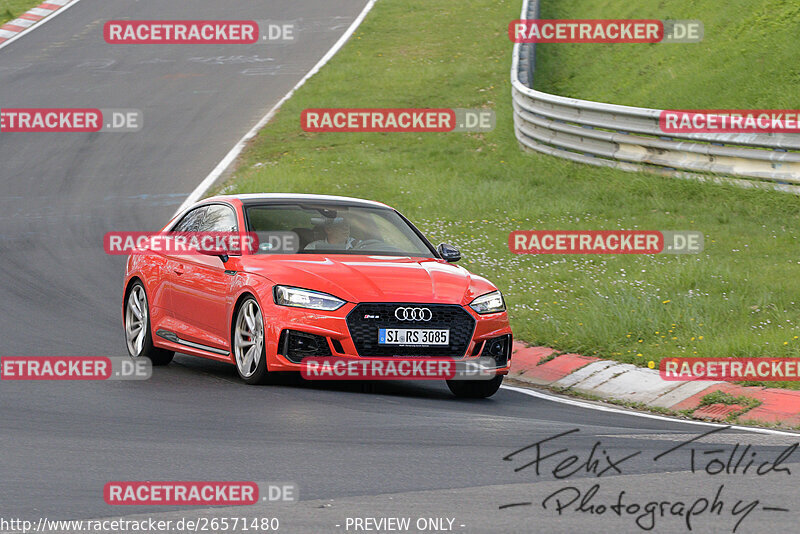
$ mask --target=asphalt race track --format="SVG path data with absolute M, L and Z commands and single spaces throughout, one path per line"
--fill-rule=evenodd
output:
M 282 532 L 345 532 L 346 516 L 451 517 L 454 532 L 640 532 L 630 515 L 558 512 L 539 503 L 561 487 L 601 484 L 604 503 L 622 491 L 637 501 L 712 499 L 722 483 L 723 512 L 699 514 L 693 521 L 694 532 L 730 532 L 743 514 L 731 515 L 731 505 L 759 501 L 735 532 L 794 529 L 800 516 L 797 463 L 786 463 L 791 473 L 716 475 L 691 473 L 688 452 L 670 454 L 654 462 L 655 455 L 711 427 L 598 411 L 535 398 L 506 388 L 486 401 L 457 401 L 440 383 L 306 384 L 288 377 L 277 385 L 251 388 L 240 383 L 234 367 L 179 355 L 169 367 L 156 369 L 151 380 L 140 382 L 1 382 L 0 387 L 0 516 L 37 520 L 128 516 L 181 518 L 212 514 L 280 517 Z M 125 355 L 120 315 L 124 258 L 104 254 L 101 237 L 109 230 L 156 230 L 231 148 L 326 52 L 362 10 L 366 0 L 302 0 L 257 1 L 185 0 L 155 1 L 83 0 L 68 11 L 0 51 L 0 107 L 137 108 L 144 112 L 144 128 L 140 133 L 0 133 L 0 355 Z M 114 19 L 189 19 L 298 19 L 309 28 L 294 45 L 210 46 L 108 46 L 102 39 L 103 22 Z M 116 480 L 216 480 L 291 481 L 300 485 L 300 504 L 205 510 L 168 507 L 111 507 L 102 500 L 103 484 Z M 617 473 L 612 469 L 598 479 L 584 469 L 568 480 L 554 480 L 555 459 L 543 460 L 539 477 L 534 467 L 513 471 L 534 458 L 531 448 L 504 462 L 503 457 L 533 442 L 577 428 L 581 430 L 557 442 L 549 452 L 565 448 L 585 461 L 599 439 L 594 458 L 618 458 L 641 452 Z M 795 438 L 728 430 L 698 446 L 697 460 L 713 457 L 707 451 L 751 444 L 760 462 L 776 458 Z M 657 518 L 655 532 L 685 532 L 688 527 L 682 518 Z

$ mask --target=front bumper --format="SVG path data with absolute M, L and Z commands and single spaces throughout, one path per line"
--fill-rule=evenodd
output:
M 457 305 L 402 303 L 349 303 L 333 312 L 272 305 L 266 305 L 269 325 L 266 345 L 267 361 L 270 371 L 301 371 L 303 357 L 331 356 L 344 358 L 367 359 L 394 357 L 401 358 L 449 357 L 457 360 L 468 360 L 491 355 L 497 363 L 496 374 L 507 374 L 510 365 L 512 334 L 506 312 L 480 316 L 468 307 Z M 459 335 L 446 351 L 440 347 L 418 348 L 391 348 L 377 345 L 377 328 L 439 328 L 444 325 Z M 424 322 L 407 321 L 400 324 L 393 318 L 376 311 L 397 306 L 425 306 L 438 312 L 447 308 L 448 315 Z M 463 317 L 458 325 L 452 319 L 457 316 Z M 354 321 L 353 312 L 361 316 L 359 321 Z M 373 338 L 375 343 L 365 343 L 366 338 Z M 470 325 L 468 332 L 465 326 L 468 318 Z

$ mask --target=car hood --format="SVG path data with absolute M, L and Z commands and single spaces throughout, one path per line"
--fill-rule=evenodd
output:
M 403 257 L 303 254 L 299 255 L 268 255 L 246 256 L 241 257 L 243 270 L 266 277 L 276 284 L 293 286 L 325 292 L 351 302 L 404 302 L 427 303 L 456 303 L 466 305 L 476 297 L 495 290 L 495 286 L 482 277 L 472 274 L 464 268 L 436 259 L 413 258 Z

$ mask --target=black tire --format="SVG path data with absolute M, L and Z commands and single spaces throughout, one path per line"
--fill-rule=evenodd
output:
M 133 358 L 148 358 L 154 366 L 161 366 L 169 364 L 174 356 L 175 352 L 155 347 L 153 343 L 149 309 L 149 302 L 143 284 L 137 280 L 130 288 L 125 297 L 123 325 L 129 355 Z M 138 322 L 144 329 L 143 336 L 136 335 L 132 337 L 132 329 L 127 328 L 129 324 L 134 324 Z M 136 310 L 145 312 L 143 317 L 137 317 Z M 136 300 L 136 305 L 131 301 Z
M 456 397 L 476 399 L 490 397 L 496 393 L 501 386 L 504 376 L 498 375 L 489 380 L 446 380 L 449 389 Z
M 252 297 L 247 297 L 241 302 L 234 315 L 234 319 L 231 330 L 231 346 L 237 371 L 240 377 L 246 384 L 252 385 L 267 384 L 272 377 L 268 370 L 266 363 L 265 336 L 264 331 L 263 316 L 256 300 Z M 245 367 L 247 359 L 247 347 L 242 344 L 256 341 L 256 348 L 260 340 L 260 349 L 257 361 L 254 366 L 252 360 L 249 366 Z M 256 327 L 255 332 L 251 329 L 245 316 L 249 314 Z M 257 357 L 254 352 L 253 358 Z

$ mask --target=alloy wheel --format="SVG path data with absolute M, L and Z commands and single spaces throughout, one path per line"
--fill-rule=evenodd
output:
M 135 285 L 132 289 L 128 297 L 126 308 L 125 330 L 127 345 L 129 353 L 132 357 L 138 357 L 142 352 L 147 334 L 148 320 L 148 311 L 147 298 L 144 289 L 141 285 Z
M 261 360 L 264 346 L 264 327 L 261 312 L 255 300 L 249 299 L 240 307 L 237 317 L 234 335 L 234 352 L 238 369 L 242 377 L 249 378 L 255 373 Z

